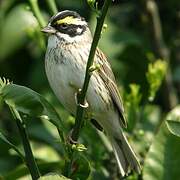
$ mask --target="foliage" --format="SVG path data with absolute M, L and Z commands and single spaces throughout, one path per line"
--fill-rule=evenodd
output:
M 135 125 L 139 118 L 138 119 L 138 115 L 140 111 L 140 107 L 139 107 L 141 99 L 142 99 L 142 96 L 140 92 L 140 86 L 136 84 L 131 84 L 129 85 L 130 89 L 130 93 L 125 95 L 126 101 L 125 100 L 126 104 L 126 108 L 128 117 L 127 116 L 128 122 L 128 130 L 131 130 L 132 131 Z
M 155 95 L 161 84 L 167 71 L 166 72 L 167 67 L 167 63 L 166 62 L 161 60 L 157 60 L 156 62 L 152 64 L 151 62 L 148 66 L 148 72 L 146 73 L 148 84 L 149 82 L 150 87 L 149 100 L 152 101 L 154 100 L 155 96 Z
M 50 89 L 44 71 L 44 57 L 47 38 L 40 32 L 40 28 L 46 24 L 51 16 L 58 11 L 69 9 L 77 11 L 89 21 L 90 29 L 94 32 L 97 17 L 100 17 L 102 6 L 104 1 L 94 0 L 83 1 L 79 0 L 60 1 L 50 0 L 43 1 L 33 0 L 20 1 L 14 0 L 0 0 L 0 8 L 0 78 L 0 82 L 0 179 L 28 179 L 30 175 L 29 169 L 36 166 L 41 175 L 40 179 L 119 179 L 119 173 L 110 143 L 104 134 L 96 130 L 90 123 L 85 121 L 77 145 L 71 145 L 67 141 L 70 131 L 74 125 L 75 120 L 60 104 Z M 131 173 L 124 179 L 141 179 L 145 180 L 178 179 L 179 175 L 180 154 L 180 112 L 180 108 L 178 104 L 172 109 L 165 100 L 173 95 L 172 86 L 176 91 L 175 97 L 179 103 L 180 82 L 179 47 L 178 10 L 179 0 L 161 2 L 152 0 L 145 1 L 113 1 L 105 20 L 99 46 L 107 56 L 110 62 L 120 89 L 128 123 L 128 128 L 124 131 L 142 163 L 142 174 Z M 158 12 L 146 10 L 148 2 L 155 3 Z M 29 167 L 27 161 L 34 159 L 34 164 Z M 169 54 L 164 59 L 164 54 L 168 49 Z M 171 111 L 167 112 L 165 108 L 167 105 Z M 164 88 L 164 84 L 168 86 L 168 92 Z M 157 37 L 156 30 L 161 33 Z M 155 23 L 157 29 L 152 29 Z M 156 24 L 160 19 L 160 25 Z
M 70 180 L 70 179 L 65 177 L 61 175 L 60 176 L 55 174 L 49 174 L 51 175 L 47 175 L 39 178 L 39 180 Z
M 166 118 L 166 120 L 167 126 L 170 132 L 175 135 L 179 137 L 180 137 L 180 105 L 178 105 L 178 106 L 173 109 L 173 110 L 169 112 Z
M 179 170 L 180 156 L 178 156 L 178 152 L 180 147 L 180 143 L 179 138 L 171 134 L 168 130 L 164 123 L 161 126 L 159 131 L 155 138 L 145 159 L 145 163 L 143 171 L 143 179 L 149 179 L 154 180 L 158 179 L 159 180 L 178 179 L 179 177 Z

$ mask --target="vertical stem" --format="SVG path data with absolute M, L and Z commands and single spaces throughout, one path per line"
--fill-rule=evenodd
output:
M 20 135 L 23 145 L 24 150 L 25 152 L 25 156 L 26 164 L 29 170 L 33 180 L 37 180 L 40 176 L 40 173 L 34 158 L 31 147 L 29 142 L 29 138 L 27 133 L 26 130 L 25 124 L 23 120 L 20 116 L 20 115 L 16 109 L 12 107 L 9 106 L 10 109 L 16 122 Z
M 46 0 L 47 4 L 48 4 L 49 8 L 53 14 L 56 14 L 58 11 L 55 1 L 56 0 Z
M 90 79 L 91 76 L 89 72 L 89 68 L 93 65 L 94 56 L 96 51 L 96 48 L 98 44 L 100 38 L 101 32 L 103 26 L 104 20 L 111 2 L 111 0 L 105 0 L 101 13 L 101 14 L 97 19 L 97 23 L 93 40 L 91 47 L 90 52 L 87 63 L 86 70 L 85 78 L 83 86 L 81 91 L 77 98 L 78 99 L 78 103 L 77 107 L 75 125 L 74 130 L 72 134 L 72 139 L 75 141 L 77 141 L 78 138 L 80 133 L 80 130 L 83 124 L 83 120 L 84 108 L 82 105 L 84 105 L 86 95 Z
M 38 1 L 36 0 L 29 0 L 29 2 L 34 13 L 34 14 L 36 17 L 41 27 L 45 27 L 46 23 L 46 22 L 43 17 L 41 13 L 38 5 Z
M 174 107 L 177 103 L 177 95 L 174 88 L 172 80 L 171 70 L 169 62 L 170 60 L 170 52 L 166 45 L 164 41 L 162 30 L 162 27 L 157 5 L 155 1 L 153 0 L 146 0 L 146 8 L 149 18 L 151 24 L 148 26 L 151 27 L 153 44 L 154 46 L 154 51 L 158 57 L 159 58 L 166 61 L 168 64 L 168 69 L 165 78 L 165 82 L 164 80 L 162 88 L 163 92 L 163 105 L 166 111 L 167 110 L 168 111 Z

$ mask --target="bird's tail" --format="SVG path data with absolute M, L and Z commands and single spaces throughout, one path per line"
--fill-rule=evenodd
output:
M 140 164 L 134 152 L 128 142 L 125 136 L 121 131 L 118 135 L 114 136 L 110 135 L 109 137 L 112 145 L 115 156 L 120 170 L 121 175 L 124 176 L 128 173 L 130 169 L 135 170 L 139 174 L 141 169 Z

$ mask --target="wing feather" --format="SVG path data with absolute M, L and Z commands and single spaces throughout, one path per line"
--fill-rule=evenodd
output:
M 96 50 L 96 55 L 95 62 L 99 63 L 100 64 L 100 68 L 98 72 L 104 83 L 109 91 L 112 101 L 114 105 L 117 110 L 120 117 L 120 123 L 123 127 L 127 127 L 126 120 L 124 116 L 124 110 L 121 97 L 118 90 L 115 80 L 115 78 L 110 65 L 102 51 L 99 49 Z

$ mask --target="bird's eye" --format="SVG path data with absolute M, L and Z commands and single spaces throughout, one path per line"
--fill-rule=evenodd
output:
M 67 29 L 68 27 L 68 25 L 64 23 L 62 24 L 61 25 L 62 30 L 63 29 Z

